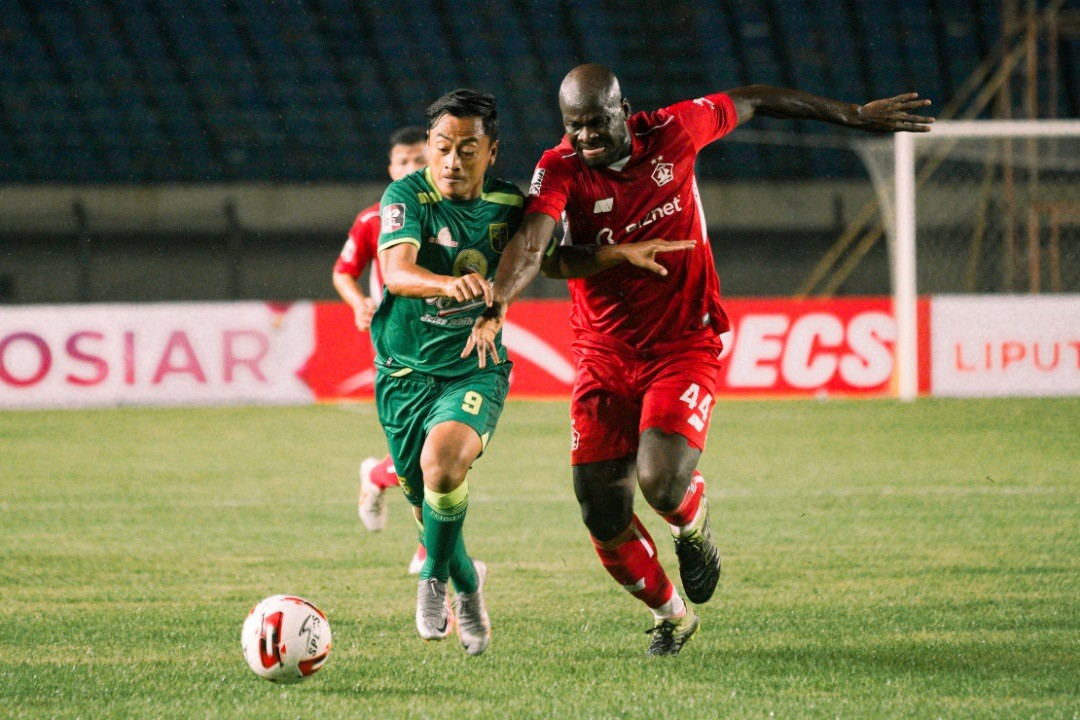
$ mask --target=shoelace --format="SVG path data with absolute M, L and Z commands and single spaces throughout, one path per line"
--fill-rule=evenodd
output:
M 438 579 L 434 578 L 429 578 L 425 583 L 427 590 L 424 596 L 424 602 L 423 613 L 426 618 L 436 617 L 442 622 L 442 626 L 445 627 L 448 618 L 445 601 L 445 592 L 440 592 Z
M 690 550 L 700 553 L 708 563 L 713 563 L 718 554 L 714 546 L 710 547 L 703 533 L 685 538 L 678 538 L 676 541 L 676 553 L 681 559 L 681 554 L 685 553 Z
M 655 636 L 659 635 L 665 640 L 672 640 L 676 627 L 676 625 L 670 621 L 665 620 L 659 624 L 645 631 L 645 634 L 651 634 Z

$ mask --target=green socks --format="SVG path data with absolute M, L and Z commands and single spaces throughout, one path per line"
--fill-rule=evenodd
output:
M 468 506 L 468 484 L 466 480 L 457 488 L 449 493 L 438 493 L 425 488 L 422 510 L 424 528 L 423 533 L 423 542 L 427 551 L 427 559 L 420 574 L 421 579 L 434 577 L 445 583 L 452 578 L 456 593 L 472 593 L 478 589 L 478 581 L 473 564 L 466 551 L 463 536 L 463 526 Z

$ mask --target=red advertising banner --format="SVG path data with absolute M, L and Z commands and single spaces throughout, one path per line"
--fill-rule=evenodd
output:
M 726 396 L 881 396 L 893 394 L 895 327 L 890 298 L 864 298 L 815 300 L 773 299 L 726 299 L 724 304 L 732 321 L 732 332 L 725 336 L 724 362 L 718 392 Z M 574 381 L 568 301 L 535 300 L 518 302 L 511 309 L 503 340 L 515 365 L 511 380 L 511 397 L 567 399 Z M 351 310 L 341 303 L 320 303 L 315 306 L 315 351 L 300 374 L 319 400 L 372 398 L 374 376 L 373 353 L 369 337 L 354 328 Z M 929 341 L 927 301 L 920 301 L 920 385 L 923 392 L 928 389 Z
M 373 398 L 373 351 L 368 334 L 356 331 L 350 309 L 342 303 L 300 303 L 284 306 L 261 303 L 174 304 L 11 307 L 0 316 L 0 408 L 271 403 L 298 403 Z M 894 394 L 894 347 L 897 331 L 889 298 L 813 299 L 726 299 L 733 331 L 726 335 L 718 396 L 754 397 L 888 396 Z M 959 331 L 985 325 L 972 317 L 1004 317 L 1005 309 L 960 300 L 944 303 L 933 319 L 936 334 L 946 333 L 935 352 L 935 394 L 984 394 L 992 370 L 1016 393 L 1021 370 L 1031 365 L 1030 393 L 1058 394 L 1076 391 L 1067 367 L 1076 334 L 1040 335 L 1034 331 L 1054 324 L 1043 318 L 1029 328 L 1022 319 L 1043 317 L 1024 306 L 1012 335 L 967 337 Z M 504 331 L 504 342 L 514 363 L 510 395 L 516 398 L 567 399 L 574 380 L 568 300 L 532 300 L 515 303 Z M 920 389 L 925 395 L 930 390 L 931 301 L 920 300 Z M 1049 307 L 1046 315 L 1068 325 L 1075 306 Z
M 511 393 L 514 398 L 568 398 L 572 387 L 574 373 L 570 349 L 571 334 L 568 321 L 569 303 L 564 300 L 520 301 L 513 306 L 512 315 L 504 329 L 503 340 L 514 366 L 511 378 Z M 315 341 L 313 354 L 299 374 L 310 387 L 317 400 L 372 399 L 374 378 L 373 351 L 369 335 L 356 330 L 351 309 L 340 303 L 318 303 L 315 307 Z
M 896 324 L 890 297 L 861 297 L 834 299 L 726 299 L 723 303 L 732 323 L 732 333 L 724 336 L 725 348 L 718 392 L 729 395 L 766 396 L 873 396 L 894 395 Z M 920 392 L 928 390 L 929 336 L 927 301 L 919 300 L 919 344 Z

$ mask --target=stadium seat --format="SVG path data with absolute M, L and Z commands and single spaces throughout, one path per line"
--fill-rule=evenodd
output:
M 463 13 L 443 0 L 387 0 L 378 4 L 343 0 L 291 0 L 269 4 L 260 0 L 80 0 L 79 4 L 24 1 L 1 3 L 0 89 L 0 182 L 150 182 L 219 180 L 327 181 L 384 179 L 383 146 L 393 128 L 422 122 L 422 111 L 439 93 L 469 85 L 497 94 L 503 121 L 502 174 L 523 180 L 540 152 L 558 139 L 561 123 L 554 100 L 559 81 L 572 66 L 587 59 L 608 62 L 620 75 L 635 109 L 645 109 L 751 82 L 793 86 L 855 102 L 915 88 L 942 107 L 999 40 L 1001 11 L 997 0 L 937 3 L 930 0 L 793 0 L 765 3 L 669 3 L 662 12 L 632 0 L 581 0 L 573 6 L 516 0 Z M 850 153 L 815 148 L 756 145 L 738 141 L 738 135 L 701 155 L 699 167 L 710 179 L 855 176 L 863 171 Z M 1057 114 L 1067 117 L 1080 113 L 1080 40 L 1063 37 Z M 755 129 L 814 134 L 835 132 L 826 126 L 779 124 L 756 120 Z

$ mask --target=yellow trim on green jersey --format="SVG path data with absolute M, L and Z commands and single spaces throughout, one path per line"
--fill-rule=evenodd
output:
M 423 173 L 423 177 L 426 184 L 430 189 L 430 192 L 424 193 L 417 193 L 418 198 L 422 204 L 428 204 L 440 202 L 443 198 L 434 181 L 431 171 L 430 166 L 424 168 Z
M 515 207 L 523 207 L 524 203 L 523 196 L 505 192 L 495 192 L 487 193 L 481 192 L 480 199 L 487 202 Z M 437 203 L 444 199 L 434 182 L 430 166 L 423 170 L 424 179 L 431 191 L 417 193 L 418 201 L 423 205 Z
M 521 195 L 517 195 L 509 193 L 499 192 L 493 192 L 491 193 L 482 193 L 480 198 L 485 201 L 503 205 L 507 205 L 515 207 L 523 207 L 524 199 Z
M 389 373 L 391 377 L 403 377 L 412 373 L 414 369 L 406 367 L 396 371 Z
M 379 246 L 378 250 L 381 251 L 397 245 L 406 243 L 415 245 L 418 249 L 422 245 L 418 239 L 409 237 L 403 237 L 401 238 L 393 239 Z

